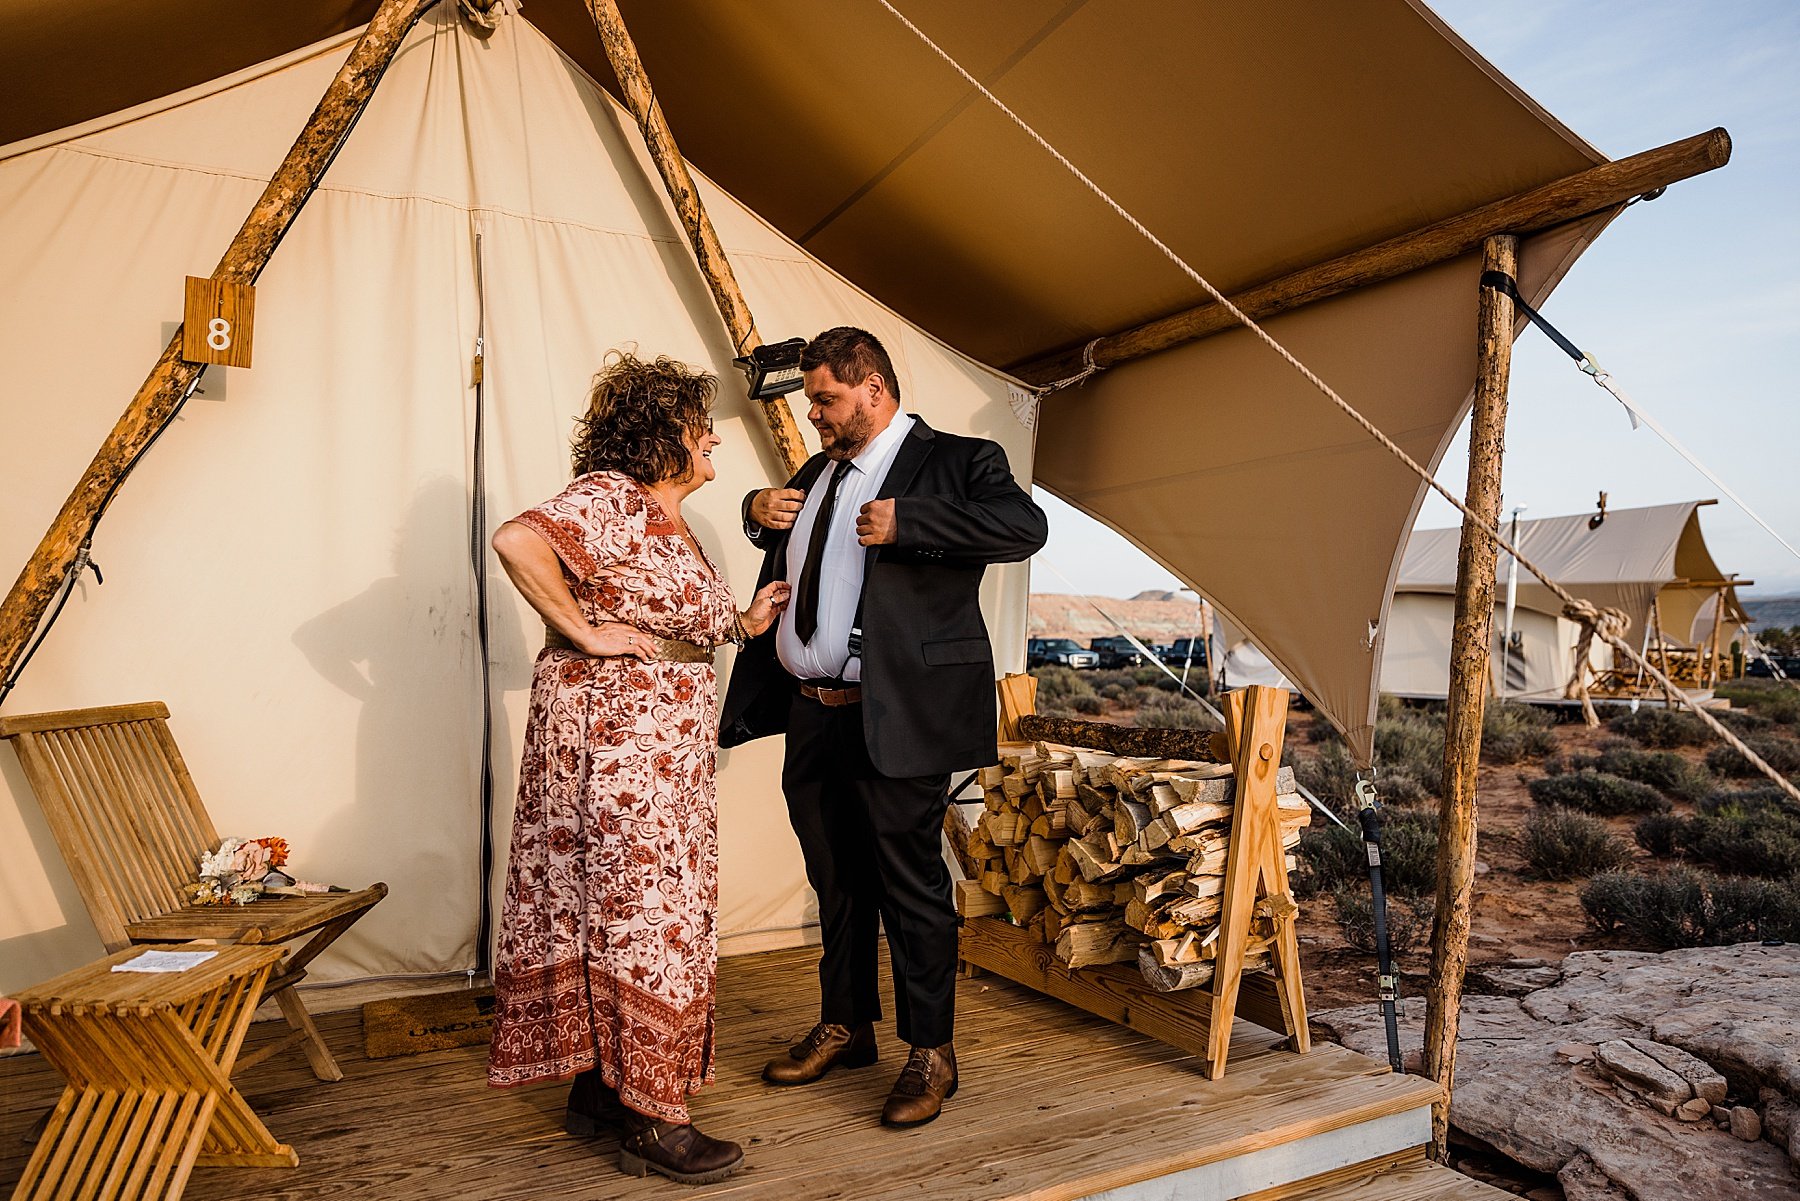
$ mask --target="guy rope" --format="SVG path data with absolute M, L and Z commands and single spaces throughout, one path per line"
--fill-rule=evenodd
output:
M 1688 707 L 1716 734 L 1799 804 L 1800 790 L 1666 676 L 1624 638 L 1614 622 L 1601 620 L 1589 605 L 1552 578 L 1508 540 L 1496 524 L 1488 522 L 1437 481 L 1432 474 L 1105 191 L 887 0 L 876 1 L 1097 197 L 1160 252 L 1236 321 L 1288 364 L 1360 428 L 1459 511 L 1472 526 L 1539 579 L 1565 606 L 1564 613 L 1583 625 L 1585 641 L 1595 636 L 1637 665 L 1649 677 Z M 1484 277 L 1483 286 L 1496 287 Z M 1092 366 L 1091 353 L 1085 360 Z

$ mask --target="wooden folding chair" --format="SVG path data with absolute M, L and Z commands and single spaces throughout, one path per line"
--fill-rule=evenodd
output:
M 200 857 L 221 843 L 168 728 L 166 704 L 150 702 L 0 718 L 0 738 L 11 740 L 101 938 L 110 953 L 137 943 L 163 943 L 205 939 L 251 944 L 275 944 L 312 936 L 292 949 L 268 981 L 264 995 L 274 997 L 292 1033 L 236 1061 L 240 1071 L 298 1043 L 320 1080 L 338 1081 L 343 1075 L 293 986 L 305 978 L 307 965 L 388 893 L 385 883 L 346 893 L 260 899 L 247 906 L 199 906 L 190 902 L 186 886 L 195 881 Z

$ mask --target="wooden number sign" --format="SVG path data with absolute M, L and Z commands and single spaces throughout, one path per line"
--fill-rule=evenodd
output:
M 185 361 L 247 368 L 251 366 L 254 301 L 254 286 L 190 276 L 186 280 L 182 352 L 181 356 Z

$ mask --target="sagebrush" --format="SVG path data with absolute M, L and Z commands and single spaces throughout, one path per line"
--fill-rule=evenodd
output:
M 1660 792 L 1646 784 L 1593 770 L 1582 770 L 1530 780 L 1526 785 L 1534 802 L 1541 806 L 1574 809 L 1600 816 L 1618 816 L 1666 811 L 1671 804 Z
M 1622 932 L 1658 949 L 1721 945 L 1766 939 L 1800 940 L 1800 892 L 1791 883 L 1717 876 L 1705 872 L 1680 868 L 1652 874 L 1616 870 L 1596 876 L 1580 891 L 1581 904 L 1593 925 L 1603 933 Z
M 1588 814 L 1552 806 L 1535 810 L 1527 816 L 1520 838 L 1521 851 L 1535 873 L 1544 879 L 1565 880 L 1620 868 L 1631 861 L 1631 851 L 1601 820 Z

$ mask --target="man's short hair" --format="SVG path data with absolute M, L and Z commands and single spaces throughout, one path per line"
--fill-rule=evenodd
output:
M 890 357 L 878 339 L 867 331 L 853 327 L 836 327 L 818 335 L 808 343 L 802 352 L 800 364 L 803 371 L 810 371 L 825 365 L 839 381 L 853 387 L 861 384 L 871 374 L 880 374 L 888 391 L 898 403 L 901 398 L 901 388 Z

